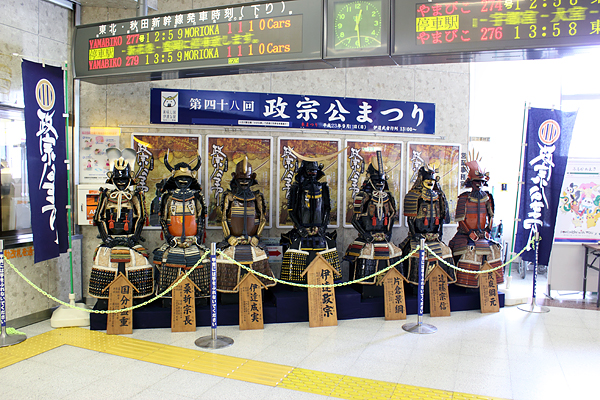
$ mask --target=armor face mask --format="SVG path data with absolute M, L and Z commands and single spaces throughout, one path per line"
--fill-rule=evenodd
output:
M 315 161 L 302 161 L 302 166 L 300 167 L 304 166 L 306 172 L 306 176 L 307 176 L 314 179 L 317 175 L 319 170 L 319 166 L 317 162 Z

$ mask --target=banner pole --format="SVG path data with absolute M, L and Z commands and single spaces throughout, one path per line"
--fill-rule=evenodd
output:
M 67 251 L 69 256 L 70 274 L 70 284 L 69 303 L 71 307 L 61 306 L 54 311 L 50 321 L 53 328 L 68 327 L 81 327 L 90 325 L 90 313 L 73 307 L 88 308 L 84 303 L 75 303 L 76 296 L 74 290 L 73 264 L 72 245 L 72 223 L 71 182 L 71 154 L 69 128 L 68 91 L 68 63 L 65 61 L 64 72 L 65 111 L 63 115 L 65 119 L 65 130 L 66 154 L 65 161 L 67 168 L 67 203 L 66 207 L 67 213 L 68 247 Z
M 233 344 L 233 339 L 225 336 L 217 336 L 217 292 L 216 294 L 217 279 L 216 243 L 212 241 L 210 251 L 210 278 L 211 282 L 210 287 L 210 299 L 211 321 L 211 335 L 198 338 L 195 342 L 196 346 L 204 348 L 217 349 L 227 347 Z
M 4 257 L 3 240 L 0 240 L 0 323 L 1 327 L 0 340 L 0 347 L 4 347 L 12 345 L 17 344 L 27 339 L 27 336 L 23 334 L 7 334 L 6 319 L 5 283 L 4 268 Z
M 438 329 L 434 326 L 429 324 L 425 324 L 422 322 L 424 303 L 424 292 L 425 260 L 425 238 L 421 238 L 419 246 L 419 263 L 418 284 L 417 305 L 418 309 L 417 316 L 417 323 L 408 323 L 403 325 L 402 329 L 410 333 L 421 334 L 426 334 L 435 333 Z
M 538 231 L 536 230 L 534 234 L 535 257 L 534 260 L 533 285 L 533 291 L 530 304 L 524 305 L 519 305 L 518 308 L 523 311 L 535 313 L 546 313 L 550 311 L 549 307 L 541 306 L 537 305 L 536 298 L 537 282 L 537 272 L 538 262 L 539 246 L 540 236 Z

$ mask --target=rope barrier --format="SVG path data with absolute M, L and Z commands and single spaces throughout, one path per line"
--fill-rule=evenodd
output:
M 509 260 L 503 264 L 502 264 L 497 267 L 487 270 L 481 271 L 467 270 L 454 265 L 449 263 L 440 257 L 435 253 L 425 244 L 425 249 L 429 251 L 437 260 L 442 262 L 447 266 L 461 272 L 475 274 L 484 274 L 495 271 L 506 266 L 510 264 L 518 258 L 522 253 L 531 249 L 530 245 L 532 244 L 535 239 L 531 238 L 525 247 L 518 253 Z
M 142 307 L 164 296 L 176 287 L 198 267 L 210 252 L 207 250 L 196 263 L 193 267 L 192 267 L 171 286 L 153 298 L 136 305 L 127 308 L 116 310 L 92 310 L 75 306 L 61 300 L 47 293 L 32 282 L 19 271 L 5 255 L 4 258 L 7 263 L 19 276 L 40 293 L 55 302 L 68 307 L 90 313 L 107 314 L 129 311 Z M 325 288 L 340 287 L 362 282 L 369 279 L 374 278 L 385 273 L 412 256 L 419 251 L 419 246 L 395 263 L 379 271 L 367 276 L 351 281 L 325 285 L 312 285 L 285 281 L 261 273 L 236 261 L 219 249 L 217 253 L 234 264 L 262 278 L 286 285 L 308 288 Z M 516 260 L 522 253 L 531 249 L 531 245 L 536 239 L 532 237 L 525 247 L 518 253 L 505 263 L 492 269 L 483 271 L 476 271 L 466 270 L 449 263 L 440 257 L 425 244 L 425 249 L 434 256 L 437 260 L 454 269 L 465 273 L 478 274 L 488 273 L 502 268 Z
M 198 265 L 200 265 L 209 253 L 208 249 L 196 263 L 193 267 L 177 280 L 177 282 L 153 298 L 144 302 L 127 308 L 116 310 L 92 310 L 85 308 L 74 306 L 61 300 L 56 298 L 37 286 L 26 277 L 4 256 L 5 260 L 12 269 L 23 279 L 39 292 L 50 299 L 62 305 L 75 309 L 90 313 L 105 314 L 118 313 L 126 311 L 130 311 L 144 306 L 153 302 L 168 293 L 177 286 L 195 270 Z
M 375 273 L 353 281 L 344 282 L 326 285 L 312 285 L 285 281 L 266 275 L 254 270 L 251 268 L 239 263 L 220 250 L 217 250 L 217 254 L 221 254 L 225 258 L 230 261 L 248 271 L 263 278 L 283 284 L 286 284 L 292 286 L 310 288 L 326 288 L 339 287 L 361 282 L 365 280 L 373 278 L 386 272 L 392 268 L 406 260 L 418 251 L 418 247 L 395 263 Z

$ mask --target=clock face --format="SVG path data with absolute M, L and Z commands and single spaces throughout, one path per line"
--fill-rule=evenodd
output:
M 335 17 L 334 24 L 334 37 L 335 35 L 334 49 L 353 49 L 378 47 L 382 45 L 382 37 L 381 33 L 382 27 L 381 1 L 373 1 L 355 0 L 357 1 L 335 3 L 334 8 Z

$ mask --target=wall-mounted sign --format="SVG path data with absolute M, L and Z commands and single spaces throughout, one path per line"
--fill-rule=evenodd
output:
M 74 46 L 75 78 L 85 78 L 158 72 L 187 70 L 189 77 L 203 75 L 202 70 L 212 68 L 237 69 L 241 66 L 288 61 L 321 60 L 323 7 L 321 0 L 293 0 L 268 3 L 255 3 L 148 16 L 76 27 Z
M 371 131 L 398 133 L 435 134 L 435 104 L 428 103 L 366 99 L 284 94 L 166 89 L 152 88 L 151 93 L 151 104 L 150 123 L 157 123 L 196 125 L 256 126 L 279 128 Z
M 524 49 L 556 48 L 574 46 L 596 45 L 600 43 L 600 4 L 595 0 L 489 0 L 450 2 L 418 0 L 396 0 L 394 23 L 395 30 L 393 56 L 419 55 Z

